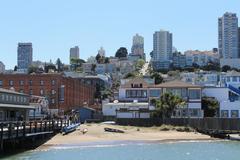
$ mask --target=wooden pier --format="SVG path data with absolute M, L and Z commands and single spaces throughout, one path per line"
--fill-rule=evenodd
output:
M 47 120 L 43 121 L 32 121 L 4 122 L 0 122 L 0 151 L 4 149 L 4 144 L 5 142 L 22 140 L 26 140 L 30 138 L 34 138 L 42 135 L 43 136 L 60 132 L 62 128 L 69 125 L 70 124 L 69 121 L 61 120 Z

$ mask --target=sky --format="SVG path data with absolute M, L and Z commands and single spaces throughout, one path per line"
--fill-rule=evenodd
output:
M 173 35 L 173 44 L 179 51 L 183 52 L 190 49 L 209 50 L 217 46 L 217 21 L 226 11 L 236 13 L 240 15 L 240 0 L 37 0 L 9 0 L 0 2 L 0 60 L 5 64 L 7 69 L 13 69 L 17 62 L 17 46 L 18 42 L 33 42 L 33 60 L 50 61 L 50 58 L 54 63 L 58 57 L 66 64 L 69 63 L 69 48 L 78 45 L 80 49 L 80 59 L 86 59 L 90 56 L 95 56 L 102 45 L 106 51 L 107 56 L 115 55 L 116 50 L 121 47 L 126 47 L 130 53 L 132 42 L 132 37 L 137 33 L 143 36 L 145 41 L 145 52 L 148 57 L 152 49 L 153 33 L 162 29 L 170 31 Z

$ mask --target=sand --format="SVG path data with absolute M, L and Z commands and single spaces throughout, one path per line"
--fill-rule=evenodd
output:
M 42 147 L 57 145 L 66 145 L 71 144 L 71 145 L 84 143 L 89 142 L 95 142 L 118 141 L 181 141 L 204 140 L 214 140 L 210 136 L 201 134 L 196 132 L 179 132 L 175 130 L 165 131 L 160 131 L 160 127 L 143 127 L 121 126 L 117 125 L 97 124 L 83 124 L 75 131 L 66 135 L 58 134 L 45 143 Z M 126 133 L 117 133 L 105 132 L 103 128 L 108 127 L 122 130 Z M 88 132 L 84 134 L 80 131 L 84 129 L 87 128 Z

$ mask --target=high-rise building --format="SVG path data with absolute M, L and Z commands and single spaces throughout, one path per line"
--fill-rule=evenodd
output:
M 173 55 L 172 50 L 173 46 L 172 45 L 172 33 L 171 33 L 168 31 L 161 30 L 156 32 L 155 32 L 153 36 L 153 49 L 152 56 L 153 68 L 158 69 L 168 69 L 170 64 L 172 60 Z
M 221 58 L 226 59 L 230 59 L 239 58 L 238 49 L 238 18 L 236 14 L 234 13 L 232 13 L 226 12 L 223 16 L 218 19 L 218 35 L 219 53 Z
M 4 63 L 0 61 L 0 73 L 4 73 L 5 71 L 5 67 Z
M 18 55 L 17 61 L 18 65 L 18 70 L 27 70 L 28 68 L 32 63 L 32 59 L 33 53 L 32 43 L 18 43 L 18 47 L 17 51 Z
M 240 58 L 240 26 L 238 29 L 238 46 L 239 56 Z
M 144 54 L 144 38 L 138 34 L 136 34 L 133 38 L 132 46 L 131 50 L 131 54 L 136 55 L 138 55 L 143 56 Z
M 70 62 L 71 60 L 72 59 L 79 59 L 79 48 L 80 47 L 76 46 L 72 48 L 70 48 Z
M 98 54 L 103 57 L 105 57 L 105 51 L 103 47 L 102 47 L 98 50 Z

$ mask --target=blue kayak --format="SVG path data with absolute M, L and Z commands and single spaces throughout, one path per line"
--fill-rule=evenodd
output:
M 75 123 L 77 124 L 72 124 L 68 126 L 62 128 L 62 134 L 64 135 L 69 133 L 75 131 L 78 126 L 80 126 L 80 123 Z

